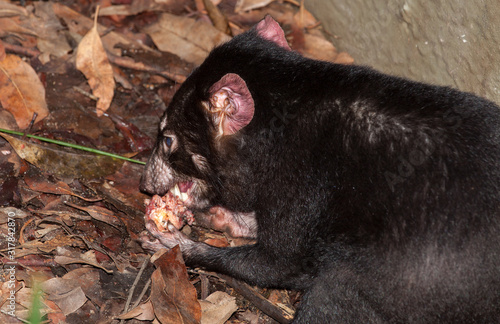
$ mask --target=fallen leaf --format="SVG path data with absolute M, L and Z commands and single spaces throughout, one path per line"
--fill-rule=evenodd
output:
M 261 8 L 266 6 L 275 0 L 238 0 L 236 3 L 234 11 L 236 13 L 244 11 L 249 11 L 255 9 Z
M 65 233 L 61 232 L 54 237 L 47 241 L 40 243 L 44 243 L 41 245 L 37 246 L 40 251 L 45 253 L 49 253 L 53 251 L 59 247 L 60 246 L 70 246 L 74 243 L 75 239 L 74 237 L 69 236 Z M 61 230 L 61 227 L 55 231 Z
M 54 194 L 61 195 L 71 195 L 79 198 L 86 201 L 92 202 L 102 200 L 101 198 L 86 198 L 73 192 L 69 186 L 65 182 L 59 181 L 53 183 L 42 177 L 26 175 L 24 178 L 25 182 L 31 190 L 41 192 Z
M 305 8 L 301 7 L 299 11 L 294 15 L 293 19 L 295 24 L 300 28 L 306 28 L 310 26 L 314 26 L 318 23 L 315 17 L 308 11 Z
M 321 37 L 314 35 L 308 34 L 304 34 L 304 40 L 305 40 L 304 44 L 303 55 L 310 58 L 327 61 L 334 62 L 338 54 L 336 49 L 332 43 L 325 39 Z
M 152 11 L 161 9 L 161 4 L 153 0 L 136 0 L 128 4 L 112 5 L 101 9 L 99 13 L 100 16 L 111 16 L 116 15 L 131 16 L 136 15 L 140 13 L 148 11 Z
M 159 322 L 163 324 L 190 323 L 200 323 L 201 319 L 201 307 L 197 299 L 197 293 L 195 288 L 189 281 L 187 271 L 179 247 L 177 246 L 169 250 L 162 249 L 153 256 L 151 260 L 158 267 L 152 275 L 151 294 L 150 298 L 152 302 L 155 314 Z
M 103 270 L 107 273 L 113 273 L 113 270 L 108 270 L 96 262 L 98 261 L 92 261 L 86 260 L 82 258 L 74 258 L 72 257 L 60 256 L 59 255 L 54 257 L 54 261 L 61 265 L 76 264 L 87 264 Z
M 216 291 L 210 295 L 204 300 L 199 301 L 201 306 L 202 312 L 201 324 L 224 324 L 238 308 L 236 304 L 236 298 L 231 296 L 224 292 L 220 291 Z
M 3 61 L 4 60 L 6 56 L 5 47 L 0 39 L 0 61 Z
M 114 114 L 107 114 L 108 117 L 115 123 L 115 127 L 120 131 L 132 150 L 136 152 L 140 152 L 144 150 L 153 148 L 154 142 L 151 138 L 141 131 L 138 127 L 119 116 Z
M 91 217 L 95 219 L 106 223 L 120 229 L 123 225 L 121 221 L 115 216 L 113 212 L 108 209 L 101 207 L 92 205 L 87 207 L 80 206 L 66 202 L 67 205 L 87 212 Z
M 45 100 L 45 89 L 42 83 L 33 69 L 30 65 L 17 56 L 13 55 L 6 55 L 5 59 L 0 62 L 0 103 L 5 109 L 12 113 L 18 125 L 21 129 L 27 128 L 32 118 L 34 113 L 38 113 L 37 121 L 44 119 L 49 113 Z
M 69 53 L 72 49 L 67 40 L 64 34 L 65 33 L 65 29 L 60 22 L 53 10 L 53 5 L 49 2 L 40 2 L 33 2 L 36 14 L 30 20 L 31 24 L 36 24 L 37 28 L 36 30 L 38 35 L 37 46 L 42 54 L 38 57 L 42 63 L 46 63 L 50 60 L 50 56 L 60 57 Z
M 340 52 L 335 59 L 334 62 L 340 64 L 352 64 L 354 63 L 354 59 L 346 52 Z
M 221 31 L 226 34 L 231 35 L 231 31 L 228 20 L 225 16 L 214 3 L 210 0 L 203 0 L 205 8 L 215 28 Z
M 157 22 L 144 28 L 143 31 L 150 35 L 157 47 L 161 50 L 175 54 L 187 61 L 198 65 L 202 63 L 212 48 L 224 42 L 228 41 L 232 38 L 204 21 L 197 21 L 191 18 L 177 16 L 165 13 L 159 17 Z
M 40 239 L 44 237 L 46 235 L 57 231 L 61 228 L 59 224 L 49 225 L 51 224 L 40 224 L 38 229 L 34 231 L 35 235 L 36 238 Z
M 0 36 L 3 37 L 11 35 L 14 35 L 23 42 L 26 35 L 31 36 L 37 36 L 36 32 L 29 28 L 20 25 L 16 18 L 0 18 Z
M 0 224 L 4 224 L 5 223 L 10 219 L 22 219 L 27 217 L 31 215 L 22 210 L 12 207 L 3 207 L 1 208 L 0 209 Z
M 10 3 L 6 1 L 0 1 L 0 17 L 2 18 L 6 17 L 21 16 L 28 16 L 28 13 L 26 9 L 20 6 L 17 6 Z
M 11 175 L 7 175 L 1 174 L 2 181 L 0 184 L 0 206 L 11 205 L 16 198 L 16 192 L 18 187 L 19 181 L 18 177 Z M 0 168 L 4 168 L 6 164 L 0 164 Z M 12 167 L 8 168 L 12 170 Z
M 56 2 L 49 2 L 52 4 L 54 13 L 61 19 L 68 28 L 70 35 L 77 41 L 81 41 L 81 38 L 93 27 L 93 21 L 89 18 L 73 10 L 68 7 Z M 103 45 L 107 52 L 118 56 L 121 55 L 121 45 L 131 49 L 141 49 L 147 52 L 158 53 L 149 47 L 129 38 L 122 34 L 117 32 L 111 31 L 102 37 Z M 98 24 L 97 30 L 102 34 L 107 28 Z
M 68 280 L 73 280 L 79 283 L 80 286 L 87 297 L 94 303 L 101 307 L 105 304 L 106 300 L 103 296 L 104 294 L 101 284 L 100 279 L 99 270 L 92 268 L 86 267 L 88 268 L 78 268 L 71 271 L 67 273 L 62 278 Z
M 28 319 L 30 309 L 32 309 L 33 295 L 34 290 L 23 285 L 23 287 L 15 292 L 15 317 L 22 319 Z M 10 304 L 5 298 L 10 296 L 10 291 L 13 289 L 7 285 L 13 282 L 6 281 L 3 285 L 2 289 L 0 289 L 0 293 L 1 310 L 0 314 L 5 315 L 7 314 L 7 311 L 13 310 L 6 307 Z M 43 316 L 51 312 L 57 310 L 48 305 L 42 302 L 40 310 L 40 314 Z M 23 323 L 20 321 L 15 320 L 10 316 L 6 317 L 4 321 L 2 316 L 0 316 L 0 323 Z
M 6 110 L 2 109 L 1 111 L 0 109 L 0 128 L 8 129 L 13 130 L 18 130 L 18 126 L 12 114 Z
M 222 235 L 218 236 L 220 237 L 210 238 L 208 238 L 205 240 L 203 242 L 209 245 L 217 247 L 225 247 L 229 246 L 229 243 L 227 239 Z
M 59 278 L 52 278 L 42 283 L 43 291 L 48 295 L 47 299 L 54 301 L 66 316 L 67 315 L 72 313 L 79 309 L 87 301 L 87 297 L 85 295 L 78 282 L 74 280 Z
M 62 178 L 77 178 L 94 179 L 106 175 L 112 174 L 118 170 L 122 165 L 124 161 L 101 155 L 78 154 L 52 148 L 45 145 L 41 145 L 22 140 L 6 134 L 0 133 L 0 135 L 6 139 L 20 157 L 25 160 L 43 170 L 49 171 L 54 174 Z
M 60 323 L 67 323 L 66 318 L 66 317 L 62 312 L 60 308 L 58 307 L 56 303 L 50 300 L 45 300 L 44 303 L 49 311 L 48 310 L 47 317 L 49 323 L 55 323 L 53 324 Z
M 141 321 L 146 321 L 151 322 L 155 319 L 155 315 L 153 306 L 150 300 L 146 302 L 141 304 L 134 308 L 128 312 L 117 317 L 119 319 L 123 320 L 130 319 L 134 318 Z
M 94 25 L 81 41 L 77 49 L 76 62 L 76 66 L 86 77 L 94 95 L 98 98 L 96 108 L 97 116 L 101 116 L 109 107 L 113 98 L 115 85 L 112 68 L 110 64 L 97 29 L 97 12 Z

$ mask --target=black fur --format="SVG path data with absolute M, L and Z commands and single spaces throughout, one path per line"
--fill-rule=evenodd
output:
M 142 189 L 163 195 L 176 182 L 199 178 L 192 209 L 218 205 L 235 212 L 254 212 L 257 223 L 257 244 L 235 248 L 217 248 L 181 239 L 176 235 L 160 240 L 167 246 L 180 242 L 187 264 L 230 275 L 255 285 L 306 290 L 294 323 L 500 323 L 500 131 L 500 107 L 485 99 L 449 88 L 424 84 L 382 74 L 366 67 L 338 65 L 305 58 L 258 36 L 256 30 L 251 30 L 214 49 L 206 60 L 185 82 L 174 97 L 163 118 L 157 146 L 144 174 Z M 216 137 L 216 129 L 201 104 L 209 99 L 209 88 L 228 72 L 238 74 L 247 84 L 255 103 L 255 114 L 250 124 L 233 135 Z M 165 134 L 175 134 L 178 146 L 174 151 L 165 146 Z M 195 154 L 203 163 L 193 162 Z

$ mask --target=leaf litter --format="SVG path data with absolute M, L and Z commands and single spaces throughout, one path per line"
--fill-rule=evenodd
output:
M 144 229 L 145 195 L 137 190 L 143 166 L 42 142 L 31 137 L 2 134 L 0 140 L 0 256 L 0 323 L 19 323 L 32 318 L 34 310 L 47 323 L 147 322 L 173 323 L 288 323 L 301 296 L 298 292 L 257 289 L 228 277 L 185 267 L 179 248 L 158 251 L 151 259 L 137 241 Z M 281 23 L 292 48 L 309 57 L 348 64 L 354 61 L 347 53 L 341 53 L 324 37 L 321 25 L 298 1 L 240 0 L 172 0 L 100 1 L 100 14 L 92 1 L 0 1 L 0 128 L 8 129 L 146 161 L 152 149 L 159 119 L 178 87 L 213 47 L 248 29 L 268 13 Z M 195 239 L 217 246 L 233 246 L 249 242 L 199 226 L 184 226 L 183 231 Z M 35 298 L 39 285 L 42 289 L 41 304 Z

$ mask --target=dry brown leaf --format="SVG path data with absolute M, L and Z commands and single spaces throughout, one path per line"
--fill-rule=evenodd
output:
M 82 258 L 78 258 L 63 256 L 58 255 L 54 257 L 54 261 L 61 265 L 76 264 L 86 264 L 91 265 L 104 271 L 109 274 L 113 273 L 113 270 L 109 270 L 100 265 L 97 261 L 86 260 Z
M 5 59 L 6 55 L 5 48 L 1 40 L 0 41 L 0 61 L 3 61 Z
M 336 49 L 333 44 L 325 39 L 325 38 L 314 35 L 308 34 L 304 34 L 304 40 L 305 40 L 304 44 L 303 55 L 310 58 L 327 61 L 334 62 L 338 54 Z
M 226 34 L 231 35 L 231 31 L 228 20 L 225 16 L 215 4 L 210 0 L 203 0 L 205 8 L 215 28 L 222 32 Z
M 51 233 L 56 232 L 61 229 L 61 226 L 58 224 L 40 224 L 38 228 L 34 232 L 36 238 L 40 239 L 44 237 L 46 235 Z
M 66 317 L 62 312 L 60 308 L 58 307 L 56 303 L 50 300 L 44 300 L 44 304 L 48 310 L 47 313 L 47 319 L 49 323 L 67 323 Z
M 238 308 L 236 304 L 236 298 L 231 296 L 224 292 L 220 291 L 216 291 L 210 295 L 204 300 L 200 300 L 202 312 L 201 324 L 224 324 Z
M 14 149 L 19 156 L 30 163 L 35 165 L 41 169 L 49 171 L 58 176 L 64 178 L 80 178 L 93 179 L 114 173 L 123 165 L 123 161 L 109 157 L 100 155 L 80 154 L 72 153 L 65 151 L 54 149 L 45 145 L 41 145 L 20 139 L 14 137 L 0 132 L 0 136 L 4 137 Z
M 50 56 L 60 57 L 70 52 L 72 48 L 69 44 L 67 39 L 64 34 L 65 32 L 64 28 L 55 14 L 51 3 L 39 1 L 32 3 L 36 11 L 36 15 L 30 17 L 31 24 L 36 24 L 37 29 L 36 30 L 38 35 L 37 46 L 42 54 L 38 57 L 43 64 L 50 60 Z
M 38 114 L 37 122 L 43 119 L 49 114 L 45 100 L 45 89 L 36 73 L 30 65 L 14 55 L 6 55 L 5 59 L 0 62 L 0 102 L 5 109 L 12 113 L 18 125 L 21 129 L 25 129 L 29 125 L 34 113 Z
M 76 239 L 70 236 L 66 235 L 66 233 L 59 233 L 54 237 L 47 241 L 41 242 L 42 244 L 38 246 L 38 250 L 44 253 L 49 253 L 53 251 L 59 247 L 60 246 L 69 246 L 73 245 L 73 244 Z M 61 229 L 60 225 L 59 227 L 59 231 Z M 57 231 L 57 228 L 54 229 Z M 25 246 L 25 244 L 22 245 Z
M 317 25 L 318 21 L 316 19 L 309 11 L 302 7 L 301 7 L 299 11 L 294 15 L 293 20 L 294 18 L 294 23 L 300 28 L 306 28 L 308 27 Z
M 126 16 L 138 15 L 137 14 L 147 11 L 152 11 L 160 8 L 160 4 L 153 0 L 134 0 L 130 4 L 112 5 L 101 9 L 99 13 L 100 16 L 123 15 Z
M 155 316 L 153 306 L 150 300 L 146 302 L 139 305 L 128 312 L 117 317 L 117 319 L 125 320 L 134 318 L 141 321 L 145 321 L 152 322 L 155 318 Z
M 106 223 L 120 229 L 123 224 L 114 214 L 113 212 L 108 209 L 102 207 L 96 206 L 92 206 L 85 207 L 76 205 L 68 202 L 67 205 L 87 212 L 91 217 L 95 219 Z
M 28 255 L 32 255 L 41 254 L 39 248 L 43 248 L 44 244 L 38 240 L 35 239 L 24 243 L 18 247 L 19 249 L 16 253 L 16 258 L 21 258 Z
M 16 18 L 0 18 L 0 36 L 4 37 L 10 35 L 10 34 L 14 34 L 21 39 L 24 39 L 23 35 L 36 36 L 38 35 L 33 31 L 31 29 L 20 26 Z
M 113 98 L 115 85 L 112 68 L 110 64 L 97 29 L 97 12 L 94 25 L 81 41 L 77 49 L 76 62 L 76 66 L 86 77 L 94 95 L 99 98 L 96 107 L 97 116 L 101 116 L 109 107 Z
M 179 247 L 177 246 L 169 250 L 161 250 L 157 253 L 151 259 L 157 267 L 152 276 L 151 293 L 151 301 L 157 318 L 160 323 L 165 324 L 169 323 L 173 324 L 178 323 L 200 323 L 201 319 L 201 307 L 197 299 L 197 293 L 195 288 L 189 281 L 187 271 Z
M 71 36 L 77 41 L 81 41 L 81 38 L 93 27 L 93 21 L 68 7 L 56 2 L 49 2 L 53 5 L 53 10 L 57 17 L 61 19 L 67 27 Z M 120 33 L 111 31 L 102 37 L 103 45 L 107 52 L 118 56 L 121 55 L 121 49 L 120 44 L 128 48 L 135 49 L 141 49 L 147 52 L 157 52 L 150 48 L 136 41 L 131 39 Z M 98 31 L 101 33 L 105 31 L 106 27 L 98 25 Z
M 27 16 L 28 14 L 27 10 L 21 6 L 17 6 L 5 1 L 0 1 L 0 17 L 4 17 L 23 16 Z
M 87 198 L 77 194 L 73 192 L 69 185 L 64 182 L 60 181 L 55 182 L 55 183 L 48 181 L 45 178 L 27 175 L 24 178 L 25 182 L 31 190 L 59 195 L 69 195 L 74 196 L 86 201 L 93 202 L 102 200 L 102 198 Z
M 72 313 L 79 309 L 87 301 L 87 297 L 85 295 L 78 282 L 74 280 L 65 279 L 61 278 L 52 278 L 42 283 L 43 291 L 48 294 L 48 299 L 54 301 L 66 316 L 67 315 Z
M 157 22 L 144 28 L 143 31 L 150 35 L 157 47 L 161 50 L 175 54 L 186 61 L 197 65 L 201 64 L 213 47 L 223 42 L 230 41 L 231 37 L 221 32 L 211 25 L 203 21 L 197 21 L 191 18 L 177 16 L 165 13 L 162 14 Z
M 56 183 L 49 182 L 45 179 L 40 177 L 31 177 L 27 175 L 24 180 L 30 189 L 35 191 L 47 193 L 58 194 L 58 195 L 71 194 L 72 192 L 70 188 L 65 182 L 59 181 Z
M 16 317 L 25 320 L 27 320 L 31 309 L 32 309 L 33 295 L 34 291 L 33 288 L 29 288 L 24 286 L 15 293 L 15 309 L 14 313 Z M 6 307 L 10 304 L 8 301 L 6 302 L 5 297 L 10 296 L 10 292 L 12 288 L 9 289 L 8 285 L 11 283 L 7 280 L 3 285 L 2 289 L 0 289 L 0 293 L 5 292 L 0 295 L 0 302 L 2 302 L 0 306 L 1 311 L 0 312 L 0 323 L 24 323 L 21 321 L 15 320 L 14 318 L 6 313 L 4 315 L 4 311 L 6 312 L 10 310 Z M 43 302 L 40 306 L 40 312 L 41 316 L 44 316 L 52 311 L 48 305 Z M 27 321 L 23 322 L 28 323 Z
M 340 52 L 335 59 L 335 61 L 333 62 L 340 64 L 352 64 L 354 63 L 354 59 L 346 52 Z
M 105 293 L 102 288 L 102 284 L 100 281 L 100 271 L 94 268 L 87 267 L 85 268 L 79 268 L 72 270 L 64 275 L 62 278 L 64 279 L 77 281 L 85 294 L 91 301 L 100 307 L 103 307 L 106 301 L 104 297 Z
M 12 219 L 22 219 L 27 217 L 31 215 L 22 210 L 12 207 L 3 207 L 1 208 L 0 209 L 0 224 L 3 224 L 7 222 L 9 218 Z
M 275 0 L 238 0 L 236 4 L 234 9 L 235 13 L 247 11 L 256 9 L 264 7 L 274 1 Z

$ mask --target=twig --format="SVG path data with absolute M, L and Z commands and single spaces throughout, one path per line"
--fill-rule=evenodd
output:
M 209 281 L 207 275 L 203 273 L 200 273 L 199 276 L 200 276 L 201 294 L 201 299 L 204 300 L 208 297 L 209 293 Z
M 20 230 L 19 242 L 22 246 L 25 243 L 23 235 L 24 231 L 24 230 L 31 222 L 35 220 L 35 218 L 31 218 L 23 224 Z
M 15 260 L 16 265 L 22 266 L 24 268 L 33 272 L 36 272 L 36 270 L 32 268 L 32 266 L 37 267 L 53 267 L 57 266 L 57 262 L 56 264 L 53 260 L 45 260 L 31 259 L 27 260 L 21 259 L 22 257 L 20 258 Z M 0 251 L 0 256 L 1 254 L 2 258 L 0 258 L 0 264 L 3 264 L 8 262 L 12 262 L 12 260 L 2 252 L 5 252 L 9 250 L 7 248 Z M 23 248 L 18 246 L 15 250 Z
M 251 287 L 247 284 L 225 275 L 219 274 L 215 274 L 222 279 L 229 285 L 263 312 L 272 318 L 280 323 L 285 324 L 290 324 L 292 319 L 290 315 L 283 312 L 283 311 L 268 300 L 258 293 Z
M 25 140 L 26 134 L 27 133 L 31 133 L 32 128 L 35 122 L 37 117 L 38 117 L 38 113 L 37 112 L 33 112 L 33 115 L 31 120 L 26 130 L 25 129 L 25 134 L 24 134 L 22 139 Z
M 35 49 L 29 49 L 21 46 L 15 45 L 10 44 L 6 42 L 3 42 L 6 51 L 12 53 L 19 54 L 30 57 L 35 57 L 40 56 L 41 52 Z
M 165 71 L 161 71 L 151 66 L 145 64 L 141 62 L 137 62 L 130 58 L 126 57 L 122 57 L 116 56 L 108 52 L 108 58 L 110 62 L 114 64 L 125 68 L 157 74 L 174 81 L 178 83 L 182 83 L 186 80 L 186 76 Z
M 232 36 L 230 27 L 226 17 L 222 13 L 218 8 L 218 7 L 213 4 L 211 0 L 203 0 L 204 5 L 209 17 L 211 20 L 215 28 L 224 33 L 228 35 Z
M 131 287 L 129 291 L 128 297 L 125 305 L 123 313 L 127 313 L 132 299 L 133 294 L 138 283 L 146 267 L 149 263 L 150 259 L 150 256 L 147 256 L 143 262 L 139 271 L 136 276 L 135 280 Z M 119 321 L 121 322 L 119 323 L 123 323 L 126 321 L 123 319 Z
M 76 86 L 73 86 L 73 90 L 74 90 L 87 97 L 95 101 L 97 101 L 99 98 L 88 92 Z
M 140 295 L 138 297 L 136 301 L 132 307 L 132 309 L 138 306 L 143 297 L 146 293 L 149 288 L 150 284 L 151 286 L 152 280 L 150 279 L 149 278 L 142 290 Z
M 138 283 L 146 267 L 149 263 L 150 259 L 150 256 L 147 256 L 143 262 L 139 271 L 132 286 L 131 286 L 127 300 L 124 310 L 126 313 L 129 309 L 129 308 L 133 294 Z

